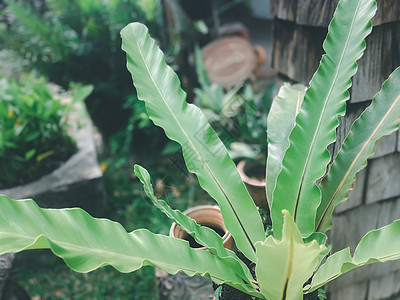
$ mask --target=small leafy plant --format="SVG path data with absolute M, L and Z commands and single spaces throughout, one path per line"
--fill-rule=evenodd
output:
M 91 86 L 82 87 L 75 90 L 74 99 L 68 104 L 63 104 L 61 99 L 54 98 L 44 77 L 37 78 L 36 73 L 32 71 L 26 78 L 18 81 L 14 80 L 0 79 L 0 188 L 9 187 L 33 181 L 50 172 L 68 159 L 76 150 L 75 142 L 68 133 L 68 126 L 67 118 L 75 101 L 82 101 L 93 91 Z
M 28 0 L 4 0 L 1 6 L 0 17 L 6 25 L 0 32 L 0 42 L 1 48 L 13 50 L 48 79 L 66 89 L 71 81 L 94 85 L 95 89 L 86 101 L 87 106 L 92 118 L 103 134 L 109 136 L 122 128 L 126 123 L 133 107 L 126 110 L 123 106 L 129 96 L 135 98 L 136 92 L 132 88 L 124 65 L 126 60 L 123 53 L 119 48 L 120 39 L 119 32 L 131 20 L 145 22 L 154 33 L 160 28 L 160 7 L 155 0 L 117 0 L 113 1 L 95 0 L 72 0 L 68 1 L 48 0 L 34 3 Z
M 265 166 L 265 154 L 267 150 L 267 141 L 266 137 L 267 125 L 267 116 L 271 105 L 276 84 L 272 83 L 263 91 L 256 91 L 250 83 L 240 83 L 227 92 L 220 85 L 211 82 L 205 67 L 200 47 L 196 47 L 194 52 L 196 71 L 200 87 L 194 90 L 196 96 L 194 102 L 202 111 L 211 125 L 227 148 L 232 159 L 247 159 L 254 160 L 259 159 Z
M 155 265 L 171 273 L 183 272 L 191 276 L 197 274 L 211 279 L 218 284 L 226 283 L 250 295 L 265 299 L 302 299 L 304 293 L 310 293 L 326 283 L 355 268 L 376 262 L 383 262 L 400 258 L 400 219 L 380 229 L 371 231 L 364 236 L 353 253 L 347 248 L 332 254 L 322 263 L 323 259 L 329 252 L 325 232 L 331 227 L 332 211 L 340 202 L 344 201 L 358 171 L 365 167 L 367 160 L 374 152 L 374 145 L 380 138 L 398 129 L 400 118 L 400 67 L 394 71 L 370 105 L 354 124 L 340 151 L 326 172 L 331 157 L 326 147 L 334 141 L 339 116 L 345 115 L 345 103 L 349 96 L 348 90 L 357 68 L 356 62 L 362 55 L 365 48 L 364 39 L 372 29 L 370 20 L 376 11 L 376 2 L 372 0 L 341 0 L 329 28 L 329 32 L 324 44 L 325 54 L 316 73 L 306 91 L 298 86 L 283 85 L 269 113 L 266 189 L 272 220 L 272 232 L 265 233 L 258 211 L 240 179 L 238 172 L 226 149 L 199 109 L 185 102 L 186 93 L 180 88 L 179 79 L 165 63 L 162 53 L 148 34 L 147 27 L 133 22 L 122 30 L 123 48 L 127 53 L 128 67 L 132 74 L 139 98 L 145 101 L 148 114 L 154 123 L 164 129 L 169 138 L 180 143 L 188 169 L 197 175 L 200 184 L 219 204 L 226 226 L 233 236 L 240 252 L 255 265 L 255 277 L 235 253 L 224 248 L 220 236 L 210 229 L 199 225 L 154 196 L 148 172 L 140 166 L 135 166 L 135 173 L 144 185 L 145 192 L 153 202 L 209 251 L 203 251 L 190 248 L 188 242 L 170 237 L 154 234 L 144 228 L 128 233 L 118 224 L 108 220 L 93 218 L 80 209 L 55 210 L 39 209 L 32 200 L 14 201 L 3 195 L 0 199 L 0 253 L 48 247 L 75 271 L 88 272 L 104 265 L 111 265 L 122 272 L 131 272 L 145 265 Z

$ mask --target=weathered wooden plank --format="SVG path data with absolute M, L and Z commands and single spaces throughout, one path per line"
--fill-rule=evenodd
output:
M 352 103 L 364 101 L 368 99 L 372 99 L 375 94 L 379 91 L 382 83 L 389 74 L 383 74 L 382 57 L 382 40 L 383 40 L 381 28 L 377 27 L 373 31 L 367 38 L 366 41 L 367 47 L 362 58 L 358 62 L 359 68 L 352 80 L 351 101 Z
M 378 300 L 397 300 L 400 298 L 396 297 L 400 291 L 400 271 L 396 271 L 374 279 L 372 279 L 368 282 L 357 283 L 342 289 L 333 288 L 333 284 L 328 286 L 329 295 L 328 299 L 347 299 Z M 353 279 L 350 272 L 339 279 L 339 281 L 352 281 Z
M 373 97 L 380 89 L 382 84 L 396 67 L 400 65 L 400 32 L 400 22 L 394 22 L 396 23 L 385 24 L 374 28 L 370 36 L 367 37 L 366 41 L 367 47 L 363 57 L 358 61 L 359 69 L 352 81 L 353 82 L 352 91 L 352 102 L 360 102 Z
M 398 132 L 395 132 L 390 135 L 383 138 L 376 144 L 376 150 L 375 154 L 370 158 L 373 159 L 388 155 L 396 152 L 396 148 L 397 138 Z
M 344 299 L 361 300 L 365 300 L 367 295 L 368 287 L 367 282 L 364 282 L 359 284 L 347 287 L 343 289 L 334 289 L 329 286 L 327 290 L 329 293 L 328 299 Z M 346 276 L 348 275 L 343 275 Z
M 366 203 L 372 203 L 399 196 L 400 194 L 400 186 L 399 182 L 400 176 L 400 153 L 393 153 L 393 154 L 378 158 L 370 161 L 369 168 L 369 175 L 367 180 L 367 184 Z M 397 215 L 400 216 L 400 213 Z
M 400 152 L 400 130 L 398 130 L 397 145 L 397 152 Z
M 400 19 L 400 1 L 396 0 L 377 0 L 378 9 L 376 14 L 372 21 L 373 25 L 378 25 L 395 21 L 399 21 Z
M 390 224 L 400 215 L 400 198 L 384 201 L 384 202 L 361 206 L 338 215 L 334 215 L 333 222 L 334 226 L 331 233 L 331 241 L 333 244 L 333 253 L 348 246 L 353 251 L 360 240 L 365 234 L 371 230 Z M 365 282 L 369 280 L 379 278 L 392 272 L 397 272 L 400 268 L 400 261 L 372 264 L 352 271 L 336 280 L 330 284 L 331 290 L 339 290 L 347 286 L 357 283 Z M 334 299 L 342 299 L 340 298 L 331 298 Z
M 282 0 L 284 1 L 276 0 L 271 0 L 270 5 L 271 10 L 272 14 L 278 18 L 283 20 L 294 21 L 296 20 L 297 0 Z
M 327 27 L 331 20 L 339 0 L 301 0 L 303 1 L 298 1 L 297 6 L 296 23 L 304 25 L 317 26 Z
M 332 245 L 333 246 L 332 251 L 335 252 L 347 247 L 350 247 L 351 251 L 353 251 L 363 235 L 364 235 L 371 230 L 376 229 L 378 218 L 380 208 L 378 204 L 373 204 L 375 205 L 361 206 L 332 217 L 333 226 L 331 231 Z
M 363 201 L 364 192 L 364 188 L 366 179 L 366 171 L 367 169 L 365 168 L 356 175 L 356 181 L 355 181 L 353 189 L 349 191 L 349 196 L 347 201 L 343 202 L 336 207 L 334 212 L 336 213 L 334 214 L 339 214 L 347 211 L 350 209 L 352 209 L 361 205 Z
M 349 211 L 334 216 L 333 220 L 332 239 L 334 242 L 333 247 L 333 251 L 337 251 L 349 246 L 352 251 L 353 251 L 360 240 L 365 234 L 371 230 L 385 226 L 397 219 L 400 214 L 400 197 L 378 203 L 375 203 L 361 206 Z
M 394 300 L 399 298 L 394 298 L 395 294 L 399 295 L 400 291 L 400 271 L 396 271 L 398 272 L 393 272 L 385 276 L 371 280 L 369 283 L 368 292 L 368 300 L 385 300 L 390 299 Z
M 327 27 L 331 20 L 339 0 L 271 0 L 271 11 L 276 17 L 280 19 L 294 22 L 301 25 L 305 25 Z M 377 0 L 378 10 L 372 21 L 373 25 L 375 26 L 400 20 L 400 1 L 396 0 Z
M 353 103 L 348 103 L 346 109 L 346 116 L 339 119 L 339 126 L 336 133 L 337 135 L 336 142 L 334 148 L 334 155 L 336 156 L 344 140 L 348 134 L 355 120 L 357 119 L 370 103 L 369 101 L 367 102 L 358 103 L 352 104 Z
M 274 49 L 272 59 L 272 67 L 280 73 L 297 82 L 308 83 L 317 68 L 323 52 L 322 43 L 327 32 L 325 28 L 319 27 L 303 26 L 291 22 L 276 20 L 274 32 Z M 400 22 L 395 22 L 376 27 L 366 41 L 367 47 L 364 56 L 358 61 L 358 71 L 352 80 L 353 84 L 351 90 L 351 103 L 362 102 L 371 99 L 380 89 L 382 84 L 396 67 L 400 65 Z
M 325 28 L 301 26 L 291 22 L 276 20 L 274 28 L 274 40 L 272 60 L 272 67 L 279 72 L 288 77 L 292 80 L 306 84 L 310 80 L 318 65 L 323 52 L 322 44 L 327 31 Z

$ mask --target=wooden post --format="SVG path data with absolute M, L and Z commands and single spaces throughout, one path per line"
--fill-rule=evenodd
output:
M 354 189 L 349 194 L 349 200 L 338 206 L 333 220 L 334 226 L 330 233 L 330 241 L 333 245 L 333 251 L 338 251 L 350 245 L 352 252 L 363 235 L 373 229 L 389 224 L 394 220 L 400 218 L 400 133 L 396 132 L 378 142 L 375 155 L 370 159 L 367 168 L 358 174 Z M 327 28 L 339 0 L 271 0 L 271 8 L 275 16 L 275 23 L 272 67 L 289 79 L 298 82 L 307 83 L 315 72 L 322 54 L 322 43 L 327 32 Z M 337 131 L 339 142 L 343 141 L 353 122 L 367 105 L 389 75 L 400 63 L 400 0 L 377 0 L 378 8 L 377 14 L 372 20 L 374 28 L 371 34 L 366 40 L 367 48 L 363 57 L 358 63 L 358 71 L 352 81 L 351 98 L 347 105 L 348 116 L 341 119 L 341 124 Z M 353 271 L 337 279 L 327 286 L 330 299 L 374 300 L 399 299 L 400 295 L 400 261 L 381 264 L 373 264 Z M 338 152 L 339 143 L 332 148 L 334 154 Z

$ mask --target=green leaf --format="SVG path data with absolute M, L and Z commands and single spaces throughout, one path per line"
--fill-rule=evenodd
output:
M 304 97 L 305 91 L 305 86 L 301 84 L 292 85 L 285 83 L 280 89 L 278 95 L 275 97 L 268 115 L 267 131 L 268 149 L 268 153 L 266 171 L 266 181 L 267 199 L 270 208 L 273 201 L 273 191 L 275 187 L 277 178 L 282 168 L 282 160 L 285 153 L 289 146 L 289 136 L 295 124 L 295 119 L 297 115 Z
M 316 231 L 324 232 L 331 227 L 332 217 L 332 212 L 337 205 L 347 199 L 349 190 L 354 182 L 356 173 L 366 166 L 367 160 L 375 151 L 375 143 L 384 136 L 388 135 L 399 128 L 400 118 L 400 68 L 397 68 L 383 85 L 381 90 L 374 98 L 371 104 L 353 125 L 351 130 L 344 142 L 327 175 L 321 183 L 322 200 L 317 212 L 316 223 Z
M 54 155 L 54 151 L 50 150 L 50 151 L 45 152 L 37 156 L 36 161 L 37 162 L 39 163 L 40 162 L 50 156 Z
M 237 274 L 243 272 L 235 259 L 229 258 L 221 258 L 207 251 L 192 249 L 187 241 L 152 233 L 144 228 L 129 233 L 118 223 L 105 219 L 95 219 L 81 209 L 40 209 L 33 200 L 13 200 L 1 194 L 0 199 L 0 254 L 31 249 L 51 249 L 54 254 L 62 258 L 71 269 L 78 272 L 89 272 L 103 266 L 110 265 L 124 273 L 135 271 L 145 265 L 152 265 L 157 266 L 172 274 L 181 271 L 190 276 L 197 274 L 211 279 L 217 283 L 225 282 L 239 289 L 250 293 L 254 290 L 251 285 L 243 283 L 246 279 Z
M 305 244 L 297 227 L 293 219 L 288 212 L 284 210 L 283 213 L 284 217 L 283 234 L 281 241 L 276 239 L 272 236 L 267 237 L 265 241 L 256 243 L 257 254 L 256 275 L 261 289 L 261 293 L 268 299 L 302 299 L 302 292 L 304 283 L 310 278 L 317 267 L 319 263 L 319 256 L 320 252 L 325 250 L 325 246 L 319 245 L 317 241 L 313 240 L 312 242 Z
M 28 151 L 25 153 L 25 160 L 29 160 L 35 155 L 36 151 L 36 149 L 32 149 Z
M 400 259 L 400 220 L 396 220 L 390 225 L 369 232 L 362 238 L 355 251 L 353 257 L 351 256 L 349 247 L 335 253 L 327 259 L 325 263 L 320 267 L 314 276 L 309 290 L 307 292 L 311 292 L 351 270 L 362 266 L 377 262 L 383 262 Z
M 84 86 L 78 86 L 73 95 L 73 99 L 72 103 L 82 102 L 93 92 L 94 86 L 92 85 L 86 85 Z
M 202 51 L 198 45 L 195 45 L 194 52 L 195 64 L 195 68 L 198 80 L 202 88 L 205 88 L 211 85 L 211 84 L 207 71 L 205 67 Z
M 376 2 L 372 0 L 343 0 L 339 3 L 328 30 L 328 34 L 323 45 L 325 51 L 318 69 L 311 81 L 299 113 L 296 119 L 296 124 L 290 136 L 290 145 L 283 159 L 282 166 L 273 195 L 273 201 L 271 213 L 275 234 L 280 238 L 283 222 L 281 210 L 286 209 L 293 215 L 302 235 L 307 236 L 314 232 L 316 212 L 320 202 L 321 193 L 315 182 L 325 174 L 326 167 L 330 160 L 330 154 L 326 147 L 336 140 L 336 129 L 338 125 L 338 117 L 343 116 L 345 112 L 345 103 L 349 98 L 348 90 L 351 85 L 351 77 L 356 73 L 357 67 L 356 61 L 362 56 L 365 48 L 364 38 L 371 32 L 372 28 L 370 20 L 376 11 Z
M 166 64 L 162 53 L 148 33 L 147 29 L 143 24 L 131 23 L 121 31 L 123 41 L 122 46 L 123 50 L 127 52 L 127 65 L 132 75 L 139 99 L 145 101 L 148 114 L 154 123 L 163 128 L 169 138 L 181 144 L 185 161 L 189 171 L 196 174 L 202 187 L 218 202 L 226 227 L 233 236 L 238 247 L 250 259 L 255 261 L 255 253 L 254 242 L 263 240 L 265 237 L 261 220 L 255 205 L 241 180 L 235 165 L 229 156 L 225 147 L 208 123 L 201 111 L 193 105 L 189 104 L 185 101 L 186 94 L 180 87 L 180 83 L 176 74 Z
M 184 230 L 189 234 L 200 244 L 204 246 L 213 254 L 217 255 L 222 258 L 227 257 L 231 257 L 237 260 L 238 265 L 242 266 L 243 271 L 241 275 L 243 278 L 247 278 L 247 282 L 252 282 L 253 280 L 251 273 L 244 263 L 237 258 L 236 254 L 232 251 L 224 248 L 222 238 L 213 230 L 207 227 L 198 225 L 193 219 L 185 215 L 178 210 L 172 210 L 164 200 L 158 199 L 155 197 L 153 188 L 150 180 L 150 176 L 147 170 L 139 165 L 134 166 L 135 173 L 144 186 L 144 190 L 146 194 L 151 200 L 155 206 L 165 213 L 168 217 L 174 221 Z

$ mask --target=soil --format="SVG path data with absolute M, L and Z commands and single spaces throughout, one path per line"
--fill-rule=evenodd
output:
M 219 299 L 224 300 L 222 299 L 229 300 L 256 300 L 260 299 L 261 300 L 260 298 L 253 297 L 242 292 L 228 285 L 224 284 L 223 283 L 221 292 L 220 297 Z
M 252 164 L 250 163 L 245 167 L 244 171 L 247 176 L 255 180 L 261 181 L 265 181 L 265 166 L 256 163 Z

